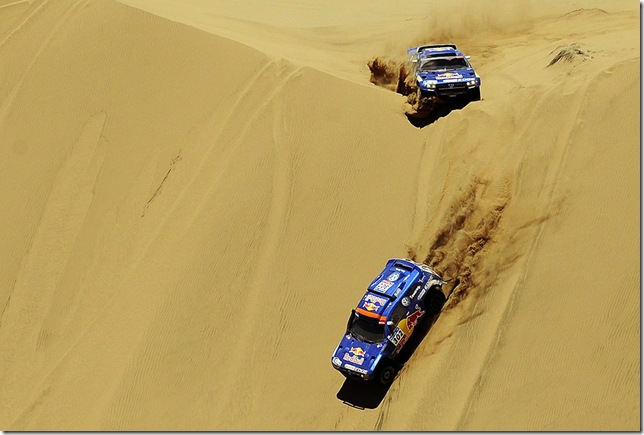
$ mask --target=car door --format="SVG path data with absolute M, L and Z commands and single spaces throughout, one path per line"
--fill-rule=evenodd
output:
M 389 326 L 393 329 L 387 340 L 394 346 L 393 354 L 397 354 L 401 350 L 408 338 L 405 332 L 405 328 L 401 328 L 401 325 L 405 323 L 406 315 L 407 317 L 408 309 L 400 301 L 397 306 L 393 310 L 390 316 Z
M 394 354 L 398 354 L 412 334 L 419 319 L 425 312 L 420 307 L 415 298 L 422 283 L 417 283 L 409 288 L 398 304 L 394 309 L 390 317 L 393 330 L 388 340 L 395 346 Z

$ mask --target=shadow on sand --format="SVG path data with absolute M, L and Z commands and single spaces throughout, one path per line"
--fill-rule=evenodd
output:
M 465 99 L 459 98 L 455 98 L 452 100 L 433 101 L 422 109 L 416 108 L 416 111 L 408 113 L 406 115 L 410 123 L 417 128 L 422 128 L 433 123 L 439 119 L 448 115 L 451 111 L 463 109 L 469 102 Z

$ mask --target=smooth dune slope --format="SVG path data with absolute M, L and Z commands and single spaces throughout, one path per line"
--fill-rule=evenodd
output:
M 2 350 L 2 422 L 5 427 L 40 429 L 192 429 L 266 426 L 267 404 L 284 413 L 311 398 L 311 391 L 333 397 L 335 386 L 324 362 L 355 294 L 329 296 L 328 289 L 357 288 L 372 272 L 369 265 L 400 249 L 411 228 L 415 179 L 407 164 L 421 156 L 421 132 L 409 129 L 395 96 L 336 80 L 314 70 L 273 61 L 253 49 L 115 3 L 94 2 L 71 9 L 55 2 L 44 4 L 5 40 L 3 57 L 16 71 L 2 119 L 3 140 L 13 151 L 2 161 L 3 217 L 3 256 L 3 311 L 0 335 Z M 9 55 L 43 41 L 36 32 L 48 23 L 61 23 L 38 55 L 24 59 Z M 356 128 L 349 120 L 358 112 L 371 119 L 369 128 Z M 261 420 L 240 420 L 241 412 L 261 410 Z M 391 143 L 410 144 L 393 153 Z M 284 420 L 269 422 L 274 427 L 284 427 Z M 324 341 L 318 334 L 334 329 Z
M 629 2 L 494 2 L 417 2 L 406 8 L 385 1 L 349 4 L 287 0 L 278 3 L 140 0 L 60 2 L 0 1 L 0 199 L 0 429 L 21 430 L 640 430 L 639 9 Z M 361 411 L 345 406 L 334 397 L 343 380 L 328 360 L 342 333 L 350 310 L 389 257 L 415 257 L 460 282 L 457 291 L 378 409 Z M 418 130 L 402 115 L 403 97 L 369 83 L 367 61 L 375 56 L 396 58 L 414 43 L 453 41 L 467 51 L 483 80 L 483 99 Z

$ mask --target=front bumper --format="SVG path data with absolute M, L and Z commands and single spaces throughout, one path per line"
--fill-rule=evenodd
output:
M 465 81 L 444 83 L 437 83 L 428 85 L 422 84 L 418 84 L 423 95 L 429 96 L 446 97 L 455 97 L 464 95 L 480 87 L 480 83 L 476 80 Z
M 373 379 L 373 373 L 371 373 L 367 370 L 348 364 L 344 364 L 339 366 L 332 364 L 335 369 L 339 371 L 346 377 L 352 379 L 361 380 L 365 381 Z

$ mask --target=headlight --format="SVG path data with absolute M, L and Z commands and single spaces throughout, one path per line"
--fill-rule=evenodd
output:
M 472 86 L 476 85 L 476 80 L 470 80 L 472 81 L 468 81 L 467 84 L 468 86 Z
M 425 80 L 423 83 L 426 88 L 430 89 L 434 89 L 436 86 L 437 81 L 435 80 Z
M 338 357 L 334 357 L 332 360 L 333 365 L 339 366 L 341 365 L 341 361 Z

